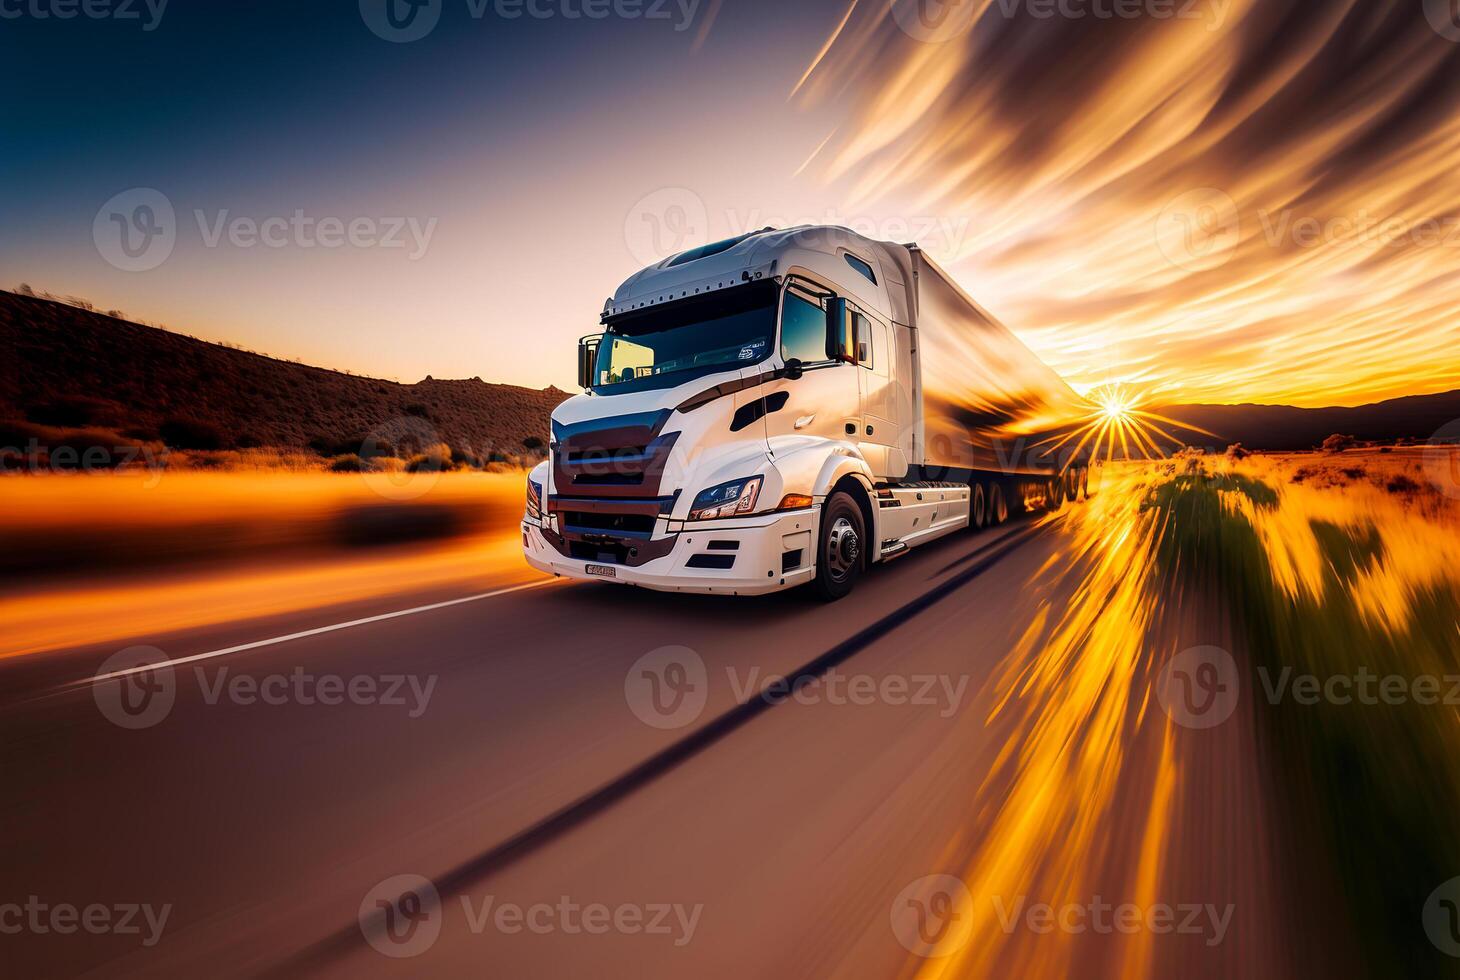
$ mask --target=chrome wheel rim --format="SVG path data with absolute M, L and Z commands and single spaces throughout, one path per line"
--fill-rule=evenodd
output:
M 838 517 L 833 523 L 828 536 L 827 547 L 827 559 L 828 571 L 834 580 L 841 581 L 850 575 L 860 558 L 860 541 L 856 528 L 847 517 Z

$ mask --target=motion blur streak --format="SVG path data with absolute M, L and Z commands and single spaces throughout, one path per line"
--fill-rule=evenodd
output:
M 1222 491 L 1221 498 L 1227 512 L 1252 526 L 1278 586 L 1290 602 L 1324 603 L 1336 566 L 1326 535 L 1329 529 L 1338 529 L 1348 539 L 1355 561 L 1339 578 L 1345 598 L 1368 627 L 1386 632 L 1393 639 L 1411 630 L 1419 601 L 1435 591 L 1460 591 L 1460 528 L 1453 510 L 1439 506 L 1400 506 L 1391 492 L 1364 480 L 1344 485 L 1341 493 L 1323 485 L 1323 473 L 1312 468 L 1296 483 L 1284 479 L 1282 468 L 1262 459 L 1246 467 L 1264 481 L 1279 488 L 1275 502 L 1265 506 L 1239 491 Z
M 12 481 L 3 531 L 20 547 L 47 548 L 70 557 L 65 574 L 30 572 L 0 600 L 6 628 L 0 659 L 215 624 L 298 612 L 381 597 L 462 586 L 474 591 L 538 578 L 522 564 L 515 520 L 522 506 L 521 474 L 427 474 L 415 500 L 385 500 L 366 480 L 349 476 L 259 473 L 205 474 L 159 472 L 78 479 L 60 477 Z
M 1068 552 L 1048 562 L 1042 577 L 1072 565 L 1079 582 L 1066 609 L 1048 630 L 1049 607 L 1032 623 L 998 683 L 1002 694 L 989 719 L 992 726 L 1003 716 L 1012 724 L 1012 734 L 975 810 L 997 812 L 964 878 L 974 898 L 972 933 L 954 954 L 929 961 L 921 977 L 1077 975 L 1072 958 L 1077 937 L 1064 931 L 1038 937 L 1040 942 L 1010 942 L 993 896 L 1006 907 L 1020 894 L 1060 907 L 1085 902 L 1104 886 L 1091 880 L 1089 871 L 1103 862 L 1113 839 L 1110 822 L 1145 822 L 1140 862 L 1123 894 L 1134 896 L 1155 895 L 1161 849 L 1167 833 L 1174 767 L 1169 741 L 1156 767 L 1126 766 L 1134 734 L 1149 715 L 1144 701 L 1149 633 L 1158 604 L 1150 557 L 1162 530 L 1153 513 L 1142 508 L 1142 487 L 1154 471 L 1122 468 L 1097 497 L 1064 519 L 1072 533 Z M 1116 813 L 1115 796 L 1122 782 L 1134 778 L 1150 779 L 1148 791 L 1136 795 L 1151 802 L 1145 814 Z M 1133 969 L 1148 959 L 1138 937 L 1126 937 L 1125 964 Z
M 1290 857 L 1323 842 L 1366 840 L 1403 818 L 1412 826 L 1369 860 L 1334 852 L 1320 858 L 1357 882 L 1377 868 L 1449 867 L 1454 847 L 1444 833 L 1458 791 L 1447 764 L 1460 737 L 1452 709 L 1421 714 L 1331 704 L 1308 708 L 1267 692 L 1281 670 L 1307 671 L 1319 678 L 1390 672 L 1405 678 L 1449 676 L 1460 651 L 1460 510 L 1425 478 L 1421 451 L 1213 460 L 1186 452 L 1164 464 L 1107 464 L 1100 495 L 1056 517 L 1067 543 L 1039 572 L 1041 594 L 1070 594 L 1068 605 L 1044 608 L 999 673 L 988 726 L 1007 734 L 1000 757 L 969 808 L 979 821 L 962 876 L 974 898 L 970 935 L 960 935 L 920 970 L 919 977 L 1113 975 L 1162 976 L 1194 953 L 1207 966 L 1260 966 L 1278 976 L 1286 938 L 1257 935 L 1285 915 L 1282 875 L 1269 869 L 1258 893 L 1242 889 L 1244 939 L 1219 949 L 1179 948 L 1147 929 L 1093 943 L 1084 929 L 1058 928 L 1034 937 L 1011 931 L 1008 909 L 1019 895 L 1060 908 L 1119 893 L 1143 908 L 1187 893 L 1192 853 L 1224 853 L 1216 840 L 1191 837 L 1189 805 L 1204 808 L 1202 833 L 1233 833 L 1243 811 L 1216 813 L 1214 800 L 1193 791 L 1211 771 L 1208 751 L 1243 747 L 1243 732 L 1261 727 L 1267 738 L 1262 759 L 1246 751 L 1225 757 L 1245 771 L 1273 770 L 1305 836 L 1288 845 Z M 1224 728 L 1193 733 L 1175 724 L 1158 702 L 1157 682 L 1171 655 L 1217 639 L 1236 650 L 1239 672 L 1258 671 L 1241 684 L 1237 720 Z M 1357 921 L 1433 887 L 1395 872 L 1392 891 L 1349 913 Z M 1370 968 L 1394 959 L 1384 927 L 1369 925 Z M 1355 753 L 1345 766 L 1327 767 L 1336 743 Z M 1261 818 L 1253 817 L 1234 838 L 1261 833 Z M 1356 784 L 1372 788 L 1363 803 L 1348 800 Z M 1241 625 L 1247 636 L 1222 635 L 1223 624 Z M 1202 624 L 1182 637 L 1181 621 Z
M 1453 275 L 1460 242 L 1460 99 L 1460 45 L 1440 36 L 1419 0 L 1263 0 L 1214 0 L 1147 6 L 1134 19 L 1110 15 L 1111 5 L 1071 1 L 1051 10 L 1014 0 L 955 0 L 943 5 L 897 0 L 858 6 L 794 94 L 806 107 L 837 106 L 846 119 L 810 171 L 852 189 L 851 208 L 887 200 L 914 213 L 935 209 L 972 219 L 951 270 L 1080 391 L 1119 380 L 1139 385 L 1155 403 L 1277 401 L 1307 406 L 1440 391 L 1456 386 L 1460 277 Z M 934 6 L 943 8 L 942 34 L 918 19 Z
M 485 581 L 518 582 L 534 578 L 520 563 L 520 544 L 514 536 L 499 536 L 369 558 L 351 554 L 292 564 L 285 568 L 220 571 L 192 578 L 179 575 L 156 575 L 105 586 L 71 588 L 0 601 L 0 613 L 8 624 L 0 659 L 222 623 L 304 611 L 401 593 L 403 584 L 420 591 Z

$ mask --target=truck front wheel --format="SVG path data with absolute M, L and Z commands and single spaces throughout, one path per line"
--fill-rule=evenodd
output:
M 834 601 L 850 594 L 863 566 L 863 555 L 867 545 L 865 524 L 861 510 L 851 496 L 844 492 L 838 491 L 830 496 L 825 504 L 821 522 L 816 574 L 814 584 L 817 595 L 825 601 Z

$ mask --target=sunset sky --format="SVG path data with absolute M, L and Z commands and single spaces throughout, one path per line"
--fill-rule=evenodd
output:
M 1108 15 L 1110 0 L 1061 0 L 1068 17 L 1038 0 L 964 0 L 939 24 L 919 19 L 916 5 L 875 0 L 608 2 L 606 19 L 584 17 L 582 0 L 521 4 L 436 0 L 438 21 L 421 39 L 393 43 L 378 0 L 310 4 L 173 2 L 152 22 L 111 19 L 22 17 L 0 21 L 0 55 L 18 83 L 0 104 L 8 144 L 0 160 L 0 286 L 24 282 L 200 336 L 322 365 L 411 381 L 430 375 L 571 388 L 576 338 L 595 329 L 603 301 L 626 275 L 662 254 L 762 226 L 829 221 L 892 240 L 917 239 L 1079 390 L 1126 381 L 1155 401 L 1349 404 L 1460 387 L 1460 42 L 1460 32 L 1420 3 L 1176 0 L 1132 19 Z M 156 267 L 130 272 L 106 238 L 109 212 L 136 205 L 135 187 L 156 189 L 174 213 L 175 247 Z M 315 230 L 322 219 L 362 223 L 362 243 L 322 248 Z M 251 241 L 239 218 L 290 226 L 274 247 Z

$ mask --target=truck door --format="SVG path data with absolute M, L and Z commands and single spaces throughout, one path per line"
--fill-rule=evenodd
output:
M 798 380 L 783 379 L 761 387 L 766 406 L 765 425 L 773 453 L 778 439 L 787 442 L 789 437 L 811 437 L 855 441 L 862 429 L 860 391 L 856 365 L 837 358 L 834 346 L 839 332 L 828 328 L 833 295 L 793 281 L 783 292 L 779 349 L 782 364 L 793 358 L 801 362 L 803 373 Z
M 898 400 L 893 381 L 894 377 L 896 354 L 891 345 L 888 325 L 857 310 L 852 315 L 857 357 L 857 371 L 862 418 L 857 438 L 863 454 L 877 476 L 902 476 L 907 469 L 899 449 L 900 425 Z

